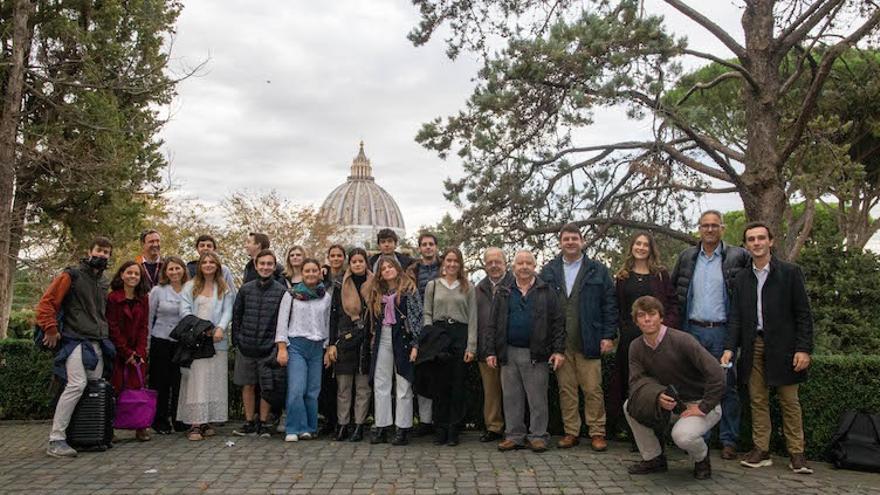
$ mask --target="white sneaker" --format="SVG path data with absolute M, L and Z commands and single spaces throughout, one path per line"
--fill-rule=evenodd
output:
M 287 442 L 296 442 L 300 439 L 299 438 L 296 434 L 287 434 L 285 437 L 284 441 Z
M 77 451 L 68 445 L 65 440 L 57 440 L 55 441 L 50 441 L 46 452 L 49 456 L 58 458 L 67 457 L 77 457 Z
M 286 414 L 282 414 L 278 421 L 276 428 L 276 432 L 279 433 L 285 433 L 286 431 Z

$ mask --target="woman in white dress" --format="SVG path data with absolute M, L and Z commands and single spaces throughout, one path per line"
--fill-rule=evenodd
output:
M 211 424 L 228 421 L 228 392 L 227 363 L 228 340 L 226 331 L 231 319 L 234 296 L 233 290 L 226 283 L 222 275 L 222 266 L 219 256 L 212 252 L 201 255 L 195 277 L 185 284 L 181 292 L 181 303 L 180 314 L 181 318 L 191 315 L 210 321 L 215 325 L 212 335 L 216 353 L 212 358 L 194 359 L 189 370 L 183 370 L 178 405 L 177 420 L 192 425 L 187 435 L 189 440 L 197 441 L 214 435 L 215 431 Z

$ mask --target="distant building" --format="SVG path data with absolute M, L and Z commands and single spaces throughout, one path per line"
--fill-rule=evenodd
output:
M 337 187 L 330 193 L 321 206 L 321 213 L 328 222 L 339 226 L 344 230 L 343 239 L 335 239 L 347 246 L 357 246 L 372 250 L 377 249 L 376 236 L 380 229 L 389 228 L 396 232 L 401 241 L 406 235 L 405 226 L 401 212 L 396 202 L 390 194 L 375 182 L 370 161 L 364 153 L 364 143 L 361 141 L 359 152 L 352 162 L 350 174 L 345 182 Z

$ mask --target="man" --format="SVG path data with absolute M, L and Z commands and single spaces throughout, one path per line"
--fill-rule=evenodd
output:
M 245 243 L 245 250 L 250 259 L 245 266 L 243 272 L 243 284 L 260 278 L 256 270 L 254 258 L 259 252 L 270 249 L 270 242 L 269 238 L 266 234 L 252 232 L 248 234 Z M 276 280 L 283 283 L 284 279 L 283 268 L 281 264 L 276 263 L 275 269 L 273 275 Z
M 112 363 L 116 351 L 109 341 L 109 332 L 105 314 L 106 299 L 109 285 L 103 274 L 112 251 L 112 245 L 106 237 L 97 237 L 92 241 L 87 257 L 82 259 L 78 266 L 70 267 L 55 277 L 41 298 L 35 310 L 37 323 L 44 333 L 42 341 L 45 346 L 53 349 L 61 347 L 55 359 L 55 371 L 66 383 L 56 405 L 47 451 L 48 455 L 54 457 L 74 457 L 78 453 L 66 443 L 66 431 L 76 406 L 83 394 L 89 379 L 98 379 L 104 376 L 104 362 Z
M 582 422 L 579 409 L 579 387 L 585 399 L 584 413 L 591 440 L 591 448 L 595 451 L 607 450 L 606 431 L 606 416 L 602 386 L 602 364 L 601 355 L 611 351 L 617 330 L 617 308 L 615 286 L 608 269 L 602 264 L 589 258 L 583 253 L 584 243 L 579 227 L 574 224 L 567 224 L 560 230 L 559 239 L 562 253 L 542 268 L 541 278 L 559 294 L 565 319 L 566 338 L 565 362 L 557 371 L 560 405 L 564 426 L 564 437 L 557 443 L 558 448 L 569 448 L 578 445 Z
M 216 240 L 211 235 L 203 234 L 196 239 L 195 246 L 199 259 L 192 260 L 187 263 L 186 267 L 190 278 L 195 276 L 200 258 L 207 253 L 212 252 L 216 252 L 217 246 Z M 235 287 L 231 271 L 228 266 L 224 264 L 222 267 L 222 271 L 224 279 L 228 287 L 233 288 Z
M 437 240 L 433 234 L 425 232 L 420 234 L 418 240 L 420 259 L 410 264 L 407 272 L 416 282 L 420 296 L 424 302 L 425 289 L 428 282 L 439 277 L 441 272 L 441 264 L 437 254 Z M 432 408 L 433 400 L 418 394 L 418 403 L 419 423 L 417 429 L 413 432 L 413 436 L 419 437 L 433 434 Z
M 384 255 L 395 256 L 404 271 L 406 270 L 414 260 L 410 256 L 396 251 L 399 240 L 397 235 L 392 229 L 386 228 L 380 230 L 377 235 L 377 241 L 380 252 L 370 257 L 369 262 L 369 266 L 375 274 L 380 256 Z
M 262 250 L 254 258 L 258 278 L 243 285 L 236 296 L 233 308 L 232 323 L 232 338 L 236 351 L 233 379 L 234 383 L 242 387 L 242 399 L 245 411 L 245 424 L 233 433 L 239 435 L 257 434 L 261 437 L 271 437 L 271 429 L 269 423 L 271 404 L 266 394 L 285 393 L 284 384 L 272 379 L 276 375 L 280 378 L 284 373 L 273 373 L 269 365 L 275 344 L 275 333 L 279 306 L 282 298 L 286 291 L 286 287 L 273 278 L 277 259 L 271 250 Z M 261 384 L 262 395 L 259 406 L 259 421 L 255 421 L 256 385 Z M 266 376 L 271 377 L 268 384 L 265 379 Z
M 813 319 L 802 272 L 799 266 L 779 260 L 771 255 L 773 235 L 768 226 L 760 222 L 753 222 L 746 225 L 743 236 L 744 243 L 752 258 L 752 270 L 742 270 L 734 280 L 734 297 L 729 324 L 729 333 L 721 363 L 732 363 L 737 348 L 741 349 L 738 370 L 741 383 L 747 384 L 751 405 L 754 449 L 740 462 L 743 466 L 755 468 L 773 465 L 769 452 L 771 422 L 769 411 L 769 388 L 774 386 L 781 405 L 785 438 L 790 457 L 789 468 L 796 473 L 812 474 L 813 470 L 806 464 L 802 413 L 798 395 L 799 384 L 806 380 L 813 347 Z
M 155 229 L 149 229 L 142 232 L 139 237 L 142 248 L 142 253 L 135 258 L 135 262 L 141 264 L 144 270 L 148 286 L 151 288 L 158 284 L 163 264 L 160 253 L 161 248 L 160 235 Z
M 662 303 L 652 296 L 642 296 L 633 303 L 632 316 L 643 335 L 631 343 L 629 351 L 630 381 L 630 398 L 624 403 L 624 411 L 643 461 L 628 468 L 629 474 L 644 474 L 667 471 L 667 462 L 654 428 L 665 429 L 670 420 L 674 422 L 670 436 L 676 445 L 687 452 L 694 465 L 694 477 L 701 480 L 711 478 L 711 467 L 708 449 L 704 436 L 722 417 L 720 403 L 725 391 L 725 376 L 717 360 L 690 335 L 662 324 L 664 309 Z
M 506 420 L 506 439 L 497 445 L 500 452 L 525 448 L 528 439 L 528 448 L 537 453 L 546 451 L 549 436 L 547 430 L 549 413 L 547 394 L 549 379 L 548 361 L 554 371 L 564 364 L 565 339 L 564 316 L 560 308 L 558 297 L 553 289 L 536 276 L 536 259 L 530 251 L 519 251 L 514 258 L 514 283 L 510 286 L 499 286 L 496 291 L 486 341 L 486 362 L 492 368 L 501 367 L 501 379 L 504 415 Z M 531 425 L 527 430 L 524 421 L 524 408 L 527 400 Z
M 709 210 L 701 214 L 699 221 L 700 243 L 685 250 L 679 255 L 671 277 L 678 298 L 684 321 L 683 329 L 694 335 L 703 346 L 717 359 L 721 358 L 728 332 L 727 326 L 731 286 L 734 278 L 749 262 L 748 254 L 743 248 L 727 245 L 721 240 L 724 232 L 721 212 Z M 731 367 L 727 372 L 727 387 L 722 404 L 723 415 L 720 422 L 720 440 L 723 446 L 722 458 L 726 460 L 736 459 L 736 445 L 738 441 L 740 424 L 740 407 L 736 384 L 736 372 Z
M 513 276 L 508 270 L 504 252 L 498 247 L 489 247 L 483 255 L 484 268 L 487 274 L 476 286 L 476 298 L 478 314 L 478 359 L 483 391 L 483 410 L 485 431 L 480 438 L 481 442 L 497 441 L 503 439 L 504 424 L 501 379 L 500 370 L 489 366 L 485 361 L 488 351 L 486 347 L 490 325 L 493 298 L 499 287 L 509 287 L 513 282 Z

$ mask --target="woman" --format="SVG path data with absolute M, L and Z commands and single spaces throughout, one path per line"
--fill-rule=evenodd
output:
M 165 258 L 159 279 L 159 285 L 153 287 L 149 295 L 149 329 L 150 339 L 149 360 L 151 364 L 150 387 L 158 392 L 156 415 L 152 428 L 159 434 L 169 434 L 172 430 L 172 424 L 177 431 L 183 431 L 183 425 L 177 422 L 177 406 L 180 388 L 180 368 L 171 361 L 175 350 L 175 341 L 170 338 L 170 334 L 180 320 L 180 310 L 183 286 L 189 279 L 185 263 L 179 257 L 171 256 Z
M 371 274 L 367 269 L 368 258 L 366 251 L 360 248 L 354 248 L 349 253 L 348 259 L 349 263 L 348 269 L 344 272 L 338 299 L 334 288 L 333 312 L 339 315 L 335 325 L 331 315 L 330 344 L 327 350 L 327 363 L 332 363 L 337 385 L 336 404 L 338 427 L 336 441 L 342 441 L 347 438 L 352 442 L 358 442 L 363 439 L 364 427 L 370 408 L 371 390 L 369 379 L 370 355 L 370 340 L 365 323 L 366 315 L 366 305 L 361 291 Z M 350 423 L 353 393 L 355 397 L 354 404 L 354 426 Z
M 610 419 L 615 423 L 622 418 L 622 406 L 628 395 L 629 370 L 628 361 L 628 353 L 631 342 L 642 334 L 631 316 L 633 303 L 640 297 L 650 295 L 661 301 L 665 310 L 664 325 L 679 329 L 678 304 L 670 275 L 660 263 L 660 254 L 653 236 L 646 232 L 638 232 L 632 237 L 622 268 L 615 274 L 620 327 L 620 335 L 616 350 L 614 373 L 609 387 Z
M 317 433 L 318 397 L 320 393 L 324 348 L 329 336 L 331 295 L 325 288 L 321 279 L 321 266 L 317 260 L 309 258 L 302 263 L 302 280 L 283 296 L 279 309 L 275 341 L 278 347 L 277 359 L 280 366 L 287 366 L 287 393 L 286 442 L 314 439 Z
M 392 422 L 392 399 L 391 394 L 392 380 L 396 381 L 396 394 L 394 420 L 396 432 L 391 445 L 406 445 L 408 441 L 408 430 L 412 427 L 413 393 L 411 384 L 414 377 L 413 363 L 416 359 L 418 351 L 418 340 L 422 325 L 422 304 L 415 282 L 404 273 L 395 256 L 381 255 L 377 262 L 377 273 L 370 279 L 367 304 L 373 335 L 371 373 L 371 378 L 374 384 L 374 415 L 375 421 L 370 443 L 375 444 L 385 442 Z
M 149 305 L 148 300 L 149 286 L 142 266 L 134 261 L 127 261 L 120 266 L 111 282 L 111 291 L 107 298 L 106 315 L 110 338 L 117 350 L 111 380 L 117 395 L 125 388 L 142 388 L 141 377 L 146 377 L 147 371 L 146 366 Z M 147 429 L 137 429 L 136 434 L 137 441 L 147 441 L 151 439 Z
M 424 325 L 433 325 L 437 330 L 444 329 L 450 337 L 451 359 L 435 371 L 443 371 L 434 378 L 433 418 L 436 424 L 434 444 L 456 446 L 459 442 L 459 427 L 465 416 L 465 384 L 466 364 L 474 361 L 477 343 L 477 313 L 475 289 L 467 277 L 463 264 L 462 252 L 456 248 L 447 248 L 440 257 L 443 276 L 426 284 L 424 310 Z
M 330 321 L 331 343 L 335 342 L 334 334 L 338 325 L 341 306 L 340 301 L 342 281 L 345 270 L 346 252 L 340 244 L 333 244 L 327 249 L 326 263 L 322 268 L 323 281 L 325 288 L 332 291 Z M 337 383 L 335 379 L 332 364 L 325 353 L 325 361 L 322 376 L 321 391 L 318 398 L 319 410 L 319 415 L 325 419 L 324 427 L 322 433 L 332 434 L 340 441 L 344 440 L 347 429 L 340 425 L 337 420 Z
M 287 255 L 285 258 L 285 268 L 283 272 L 288 289 L 292 289 L 297 284 L 302 282 L 302 269 L 305 258 L 305 250 L 300 246 L 294 246 L 287 250 Z
M 215 356 L 194 360 L 189 370 L 182 373 L 177 413 L 178 420 L 191 425 L 187 435 L 188 440 L 197 441 L 217 434 L 211 424 L 228 421 L 228 389 L 227 366 L 228 339 L 225 328 L 230 324 L 234 299 L 233 291 L 227 285 L 222 274 L 222 266 L 219 256 L 213 252 L 207 252 L 200 257 L 195 277 L 184 285 L 181 291 L 180 318 L 193 314 L 202 319 L 211 321 L 215 326 L 210 332 L 214 343 Z

